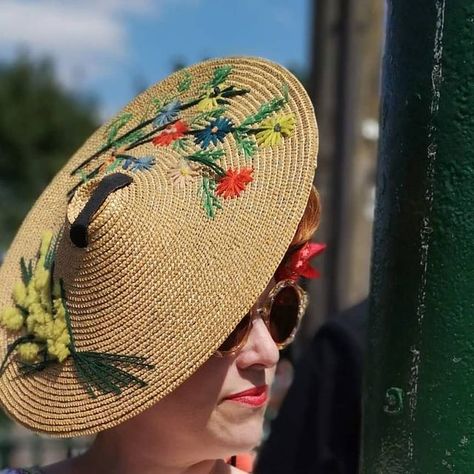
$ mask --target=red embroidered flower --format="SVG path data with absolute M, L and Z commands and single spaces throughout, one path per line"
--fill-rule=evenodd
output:
M 245 190 L 247 184 L 254 180 L 251 175 L 253 171 L 253 168 L 244 168 L 239 171 L 230 169 L 228 169 L 224 177 L 221 178 L 218 185 L 216 190 L 216 194 L 222 196 L 226 198 L 238 197 L 243 190 Z
M 320 255 L 326 248 L 326 244 L 320 243 L 307 242 L 304 246 L 291 255 L 288 260 L 282 262 L 276 272 L 275 277 L 277 281 L 287 279 L 298 280 L 298 278 L 303 277 L 311 279 L 320 277 L 320 272 L 311 266 L 310 261 L 313 257 Z
M 175 122 L 166 126 L 166 128 L 155 137 L 153 138 L 152 143 L 156 146 L 166 146 L 170 144 L 177 139 L 182 138 L 188 130 L 188 126 L 183 120 L 179 120 Z

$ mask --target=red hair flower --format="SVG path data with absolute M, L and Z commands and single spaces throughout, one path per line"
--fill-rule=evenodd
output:
M 166 146 L 170 144 L 174 141 L 184 136 L 184 135 L 188 130 L 188 126 L 185 122 L 181 120 L 177 120 L 177 121 L 166 126 L 164 130 L 155 137 L 153 138 L 152 143 L 156 146 Z
M 305 245 L 291 255 L 288 260 L 284 261 L 279 267 L 275 273 L 275 277 L 277 281 L 288 279 L 296 281 L 301 277 L 311 279 L 320 277 L 320 272 L 311 266 L 310 261 L 313 257 L 320 255 L 326 248 L 326 244 L 320 243 L 307 242 Z
M 247 184 L 254 180 L 251 175 L 253 171 L 253 168 L 244 168 L 239 171 L 230 169 L 228 169 L 225 175 L 220 180 L 216 190 L 216 194 L 222 196 L 226 198 L 238 197 L 243 190 L 245 190 Z

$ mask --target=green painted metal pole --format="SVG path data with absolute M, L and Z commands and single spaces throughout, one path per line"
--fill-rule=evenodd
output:
M 470 0 L 392 0 L 388 2 L 386 44 L 383 64 L 380 155 L 371 284 L 368 363 L 364 399 L 363 442 L 361 472 L 368 474 L 402 474 L 474 473 L 474 2 Z

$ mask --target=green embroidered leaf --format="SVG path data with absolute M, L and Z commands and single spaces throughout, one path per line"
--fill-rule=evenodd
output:
M 198 191 L 198 195 L 202 198 L 203 207 L 208 217 L 213 219 L 218 209 L 222 208 L 219 198 L 215 195 L 216 184 L 215 180 L 204 175 L 201 185 Z
M 89 179 L 87 174 L 83 169 L 79 169 L 77 172 L 77 174 L 79 174 L 81 178 L 81 182 L 84 183 L 88 181 Z
M 175 151 L 184 151 L 187 147 L 189 144 L 189 140 L 186 138 L 182 138 L 174 141 L 172 145 L 172 149 Z
M 257 146 L 254 140 L 251 139 L 246 135 L 241 134 L 237 130 L 234 134 L 239 152 L 243 154 L 245 158 L 251 158 L 255 153 L 257 149 Z
M 31 279 L 33 273 L 32 268 L 32 264 L 31 259 L 28 264 L 27 266 L 25 260 L 22 256 L 20 259 L 21 277 L 23 282 L 25 286 L 27 286 Z
M 216 174 L 220 176 L 224 176 L 225 172 L 222 167 L 215 162 L 220 159 L 225 153 L 225 151 L 221 149 L 216 150 L 201 150 L 194 153 L 186 157 L 185 158 L 191 161 L 197 162 L 207 167 Z
M 136 368 L 145 368 L 150 369 L 155 367 L 146 363 L 143 357 L 125 355 L 109 353 L 102 353 L 85 351 L 81 352 L 74 351 L 71 353 L 79 377 L 86 387 L 88 393 L 92 398 L 96 398 L 96 391 L 103 393 L 111 393 L 120 394 L 122 389 L 133 385 L 137 385 L 143 387 L 147 385 L 145 381 L 134 375 L 119 367 L 121 365 L 132 366 Z
M 214 71 L 213 78 L 207 83 L 205 85 L 206 88 L 213 88 L 218 86 L 225 81 L 231 72 L 233 67 L 229 66 L 222 66 L 221 67 L 217 67 Z
M 185 77 L 183 77 L 178 85 L 178 90 L 180 93 L 184 92 L 188 90 L 192 82 L 192 78 L 191 74 L 187 71 L 182 75 Z
M 57 235 L 52 238 L 49 248 L 45 257 L 44 268 L 50 270 L 54 261 L 55 253 L 58 240 Z
M 108 130 L 107 141 L 107 145 L 112 143 L 116 137 L 119 130 L 129 122 L 132 118 L 134 114 L 128 113 L 124 113 L 114 120 L 107 129 Z
M 262 121 L 263 120 L 273 113 L 281 109 L 285 105 L 286 101 L 285 97 L 280 98 L 275 98 L 266 103 L 264 103 L 254 115 L 249 116 L 240 124 L 239 129 L 244 129 Z
M 138 129 L 133 132 L 118 139 L 114 142 L 114 146 L 118 148 L 124 145 L 132 145 L 136 142 L 140 140 L 144 135 L 144 133 L 142 129 Z

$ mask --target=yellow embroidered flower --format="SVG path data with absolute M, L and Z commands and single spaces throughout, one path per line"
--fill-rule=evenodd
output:
M 197 105 L 197 110 L 201 111 L 199 112 L 204 112 L 212 110 L 218 106 L 218 104 L 217 100 L 218 96 L 214 96 L 212 97 L 208 96 L 200 100 Z
M 24 303 L 25 307 L 27 308 L 33 304 L 38 303 L 39 305 L 40 301 L 40 295 L 36 289 L 35 284 L 34 278 L 32 277 L 26 288 L 26 297 Z
M 62 342 L 50 339 L 48 339 L 47 344 L 47 348 L 48 354 L 52 356 L 57 358 L 59 362 L 63 362 L 70 354 L 70 351 L 66 344 Z
M 39 258 L 38 262 L 37 267 L 39 266 L 43 267 L 45 262 L 45 259 L 50 247 L 53 235 L 51 231 L 44 231 L 42 234 L 41 238 L 41 242 L 39 254 Z
M 7 329 L 12 331 L 16 331 L 20 330 L 23 325 L 24 321 L 23 315 L 18 308 L 10 307 L 5 309 L 2 313 L 1 318 L 1 324 Z
M 51 311 L 51 290 L 50 283 L 51 285 L 50 271 L 42 267 L 38 267 L 33 277 L 36 291 L 38 292 L 40 301 L 45 310 L 49 312 Z
M 187 182 L 194 181 L 199 175 L 199 165 L 193 163 L 186 159 L 182 158 L 178 162 L 175 166 L 168 171 L 168 175 L 175 186 L 176 185 L 180 189 L 184 188 Z
M 40 348 L 36 343 L 27 342 L 19 345 L 17 349 L 17 353 L 24 362 L 35 362 L 38 360 L 38 356 Z
M 22 307 L 26 307 L 27 290 L 23 282 L 17 282 L 14 287 L 13 292 L 13 298 L 16 304 L 17 304 Z
M 260 126 L 260 130 L 256 135 L 256 140 L 258 145 L 264 147 L 270 147 L 279 144 L 283 137 L 287 137 L 291 135 L 294 129 L 295 123 L 295 117 L 292 113 L 275 117 L 271 117 L 263 121 Z
M 44 310 L 44 309 L 40 303 L 34 303 L 28 307 L 29 313 L 26 320 L 27 328 L 28 332 L 33 334 L 37 337 L 41 339 L 46 339 L 50 337 L 53 321 L 53 315 Z

